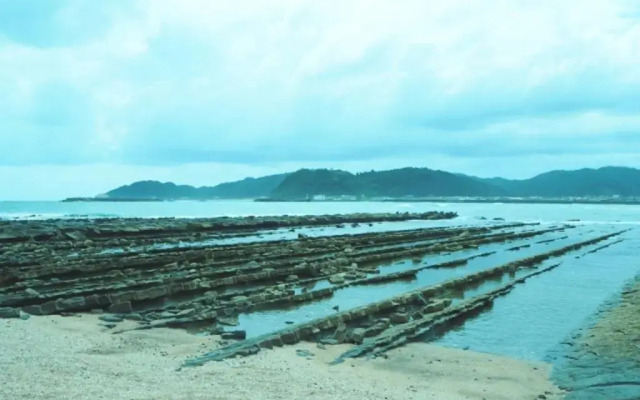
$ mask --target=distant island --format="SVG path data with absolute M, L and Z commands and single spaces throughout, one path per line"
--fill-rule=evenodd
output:
M 95 197 L 73 197 L 62 200 L 62 202 L 156 202 L 164 200 L 152 197 L 148 198 L 140 197 L 139 198 L 135 197 L 131 198 L 123 197 L 115 197 L 97 196 Z
M 153 181 L 141 181 L 117 188 L 99 196 L 88 198 L 71 198 L 64 201 L 164 201 L 185 200 L 252 199 L 259 201 L 356 201 L 367 200 L 390 201 L 448 201 L 471 202 L 547 202 L 566 203 L 574 202 L 603 203 L 640 203 L 640 170 L 626 167 L 604 167 L 597 169 L 584 169 L 569 171 L 553 171 L 541 174 L 529 179 L 515 180 L 500 178 L 481 178 L 425 168 L 406 168 L 383 171 L 373 171 L 354 174 L 343 170 L 321 169 L 302 169 L 294 172 L 224 183 L 210 187 L 198 187 Z

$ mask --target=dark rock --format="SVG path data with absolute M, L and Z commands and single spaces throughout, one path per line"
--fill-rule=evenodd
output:
M 256 354 L 260 351 L 260 347 L 258 346 L 249 346 L 251 347 L 244 348 L 237 351 L 237 355 L 245 357 Z
M 4 308 L 0 308 L 0 318 L 20 318 L 20 310 L 18 309 L 7 307 L 2 307 Z
M 223 333 L 224 332 L 224 328 L 216 325 L 216 326 L 213 327 L 209 329 L 209 334 L 212 335 L 218 335 Z
M 221 316 L 217 318 L 218 323 L 222 325 L 231 326 L 237 326 L 239 323 L 237 316 Z
M 409 318 L 408 314 L 404 313 L 395 313 L 390 316 L 390 321 L 395 324 L 401 324 L 409 322 Z
M 131 313 L 132 311 L 132 306 L 130 301 L 126 301 L 121 303 L 116 304 L 112 304 L 108 309 L 108 312 L 116 314 L 120 314 Z
M 371 337 L 376 336 L 380 334 L 386 330 L 389 326 L 389 323 L 384 323 L 378 322 L 373 326 L 367 329 L 366 328 L 365 334 L 364 332 L 365 337 Z
M 97 307 L 100 306 L 100 296 L 96 295 L 91 295 L 84 298 L 85 302 L 85 305 L 84 305 L 86 309 L 92 309 Z
M 302 349 L 298 349 L 297 351 L 296 349 L 296 355 L 300 356 L 301 357 L 314 357 L 315 355 L 315 354 L 307 350 Z
M 99 320 L 107 322 L 119 322 L 123 321 L 123 318 L 119 316 L 109 314 L 105 314 L 98 317 Z
M 142 321 L 143 319 L 141 315 L 137 313 L 132 313 L 124 316 L 125 319 L 136 321 Z
M 66 232 L 65 235 L 70 239 L 77 241 L 85 240 L 86 238 L 86 236 L 80 231 L 73 231 L 71 232 Z
M 24 306 L 22 310 L 26 313 L 30 314 L 31 315 L 42 315 L 40 308 L 40 306 L 36 305 L 32 305 L 28 306 Z
M 450 305 L 452 301 L 449 299 L 441 299 L 432 302 L 426 306 L 420 311 L 425 314 L 437 312 L 442 310 Z
M 334 336 L 335 340 L 339 343 L 343 343 L 346 341 L 347 327 L 345 324 L 341 323 L 336 329 Z
M 242 330 L 237 330 L 235 331 L 224 332 L 220 335 L 222 339 L 231 340 L 245 340 L 246 338 L 246 331 Z
M 53 314 L 59 311 L 57 307 L 57 302 L 53 300 L 40 305 L 40 311 L 41 315 L 46 315 Z
M 281 341 L 282 339 L 283 344 L 287 344 L 289 345 L 294 344 L 298 342 L 298 338 L 296 332 L 292 331 L 288 331 L 290 332 L 284 332 L 284 333 L 280 335 Z
M 67 299 L 60 299 L 56 300 L 56 307 L 59 311 L 78 310 L 85 308 L 85 298 L 80 296 Z
M 195 314 L 196 310 L 193 308 L 189 308 L 191 309 L 186 309 L 181 311 L 176 314 L 176 317 L 181 318 L 185 317 L 189 317 Z
M 80 315 L 76 313 L 70 312 L 60 312 L 59 315 L 63 317 L 80 317 Z
M 345 272 L 344 278 L 347 280 L 353 280 L 357 279 L 359 275 L 355 272 L 347 272 L 346 274 Z
M 361 344 L 363 341 L 365 337 L 365 329 L 361 328 L 356 328 L 350 333 L 349 337 L 350 341 L 356 344 Z
M 167 295 L 167 291 L 165 287 L 157 287 L 155 288 L 151 288 L 144 290 L 136 292 L 136 299 L 138 300 L 142 300 L 153 299 Z

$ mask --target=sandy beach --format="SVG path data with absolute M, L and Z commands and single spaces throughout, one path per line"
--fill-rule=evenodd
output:
M 330 367 L 328 363 L 349 345 L 329 346 L 324 350 L 311 343 L 304 342 L 297 345 L 261 352 L 254 356 L 209 363 L 201 367 L 178 369 L 186 358 L 216 347 L 220 339 L 216 336 L 198 337 L 178 329 L 158 329 L 127 332 L 116 334 L 100 325 L 96 315 L 85 314 L 71 317 L 50 316 L 32 317 L 27 320 L 0 320 L 0 368 L 3 383 L 0 387 L 0 398 L 5 399 L 293 399 L 297 398 L 334 399 L 518 399 L 559 398 L 558 391 L 549 381 L 550 366 L 542 363 L 529 363 L 496 356 L 423 344 L 412 344 L 388 353 L 388 359 L 354 360 Z M 299 356 L 297 350 L 308 350 L 313 356 Z

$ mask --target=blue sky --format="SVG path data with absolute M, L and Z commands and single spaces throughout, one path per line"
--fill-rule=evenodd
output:
M 608 0 L 512 1 L 453 0 L 351 1 L 248 0 L 241 2 L 198 0 L 21 0 L 0 0 L 0 199 L 54 199 L 75 195 L 92 195 L 138 179 L 158 179 L 200 185 L 309 167 L 345 168 L 353 171 L 411 166 L 422 166 L 483 176 L 528 177 L 545 170 L 616 165 L 640 166 L 640 7 L 637 2 Z

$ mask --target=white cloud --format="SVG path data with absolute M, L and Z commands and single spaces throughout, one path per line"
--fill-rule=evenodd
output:
M 86 164 L 90 162 L 164 165 L 197 162 L 232 162 L 238 165 L 261 165 L 266 172 L 268 162 L 318 162 L 331 167 L 348 159 L 375 164 L 419 153 L 456 159 L 480 158 L 494 152 L 497 142 L 515 154 L 547 153 L 596 154 L 599 142 L 605 154 L 625 153 L 629 142 L 638 142 L 640 90 L 640 29 L 638 7 L 631 1 L 596 0 L 555 2 L 458 0 L 440 1 L 333 1 L 255 0 L 248 2 L 188 0 L 102 2 L 62 1 L 50 10 L 40 10 L 39 23 L 0 32 L 0 135 L 0 164 Z M 597 143 L 592 146 L 571 146 L 579 138 Z

